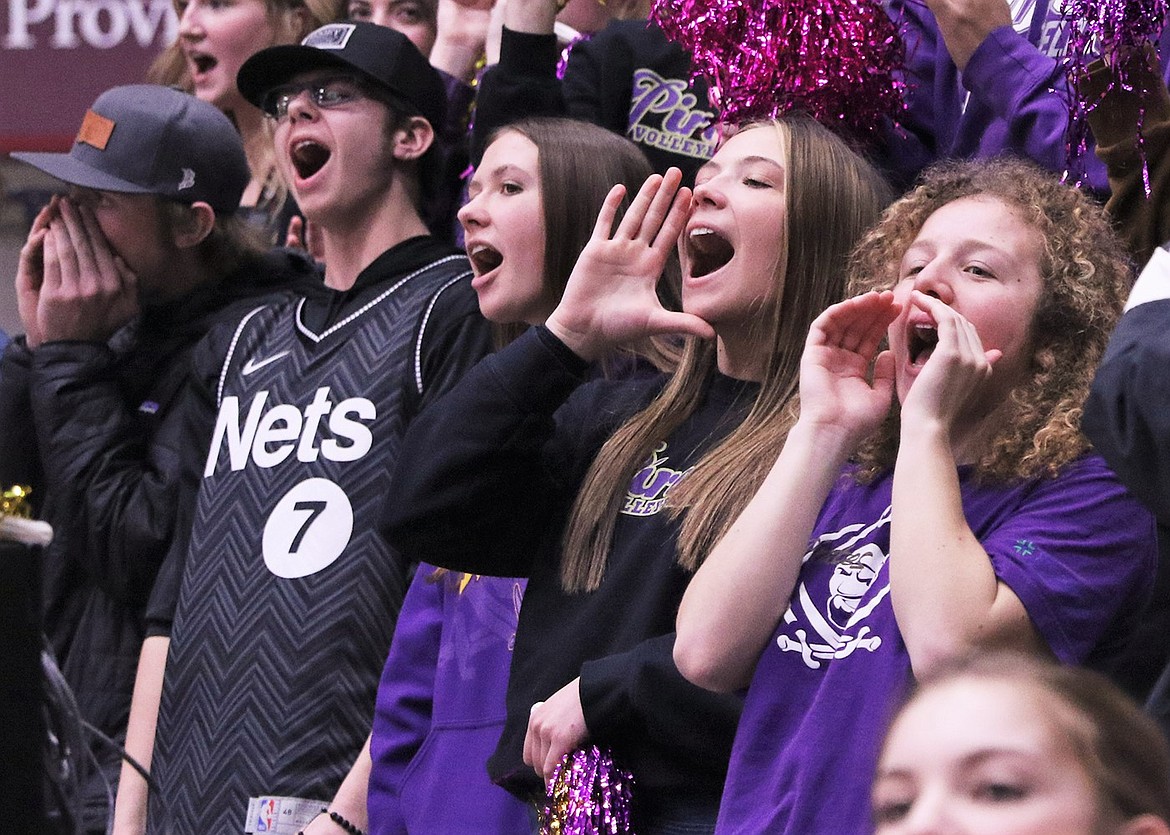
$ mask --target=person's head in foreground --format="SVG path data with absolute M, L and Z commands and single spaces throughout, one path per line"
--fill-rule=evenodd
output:
M 1098 673 L 1002 652 L 942 666 L 924 679 L 895 717 L 884 741 L 872 794 L 875 828 L 878 835 L 936 832 L 969 835 L 1029 835 L 1036 832 L 1066 835 L 1161 835 L 1170 831 L 1170 753 L 1157 725 L 1121 691 Z

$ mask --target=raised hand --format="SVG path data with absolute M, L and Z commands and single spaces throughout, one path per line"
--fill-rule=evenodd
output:
M 694 315 L 666 310 L 657 297 L 656 284 L 686 222 L 690 206 L 690 189 L 681 186 L 681 172 L 673 167 L 664 175 L 652 175 L 643 185 L 615 231 L 612 226 L 625 189 L 616 185 L 604 201 L 592 236 L 575 265 L 561 300 L 545 325 L 580 357 L 594 362 L 611 349 L 660 334 L 689 334 L 704 338 L 714 338 L 712 326 Z
M 1006 0 L 924 0 L 934 15 L 948 52 L 959 71 L 964 69 L 973 53 L 992 31 L 1003 26 L 1012 26 L 1011 8 Z
M 469 83 L 475 75 L 476 63 L 485 48 L 491 23 L 495 0 L 437 0 L 437 38 L 430 54 L 431 65 Z
M 889 410 L 893 398 L 894 364 L 890 351 L 878 351 L 887 330 L 901 310 L 891 291 L 867 293 L 831 306 L 816 319 L 810 329 L 801 362 L 800 389 L 802 423 L 832 427 L 847 434 L 850 445 L 854 445 L 876 430 Z
M 43 278 L 38 305 L 37 322 L 41 341 L 67 340 L 104 341 L 138 313 L 136 278 L 122 259 L 111 250 L 90 208 L 62 197 L 57 203 L 57 216 L 50 221 L 43 245 Z
M 286 248 L 302 250 L 318 263 L 324 263 L 324 247 L 319 228 L 309 222 L 299 215 L 293 215 L 289 221 L 284 244 Z
M 987 395 L 993 367 L 1003 353 L 997 349 L 985 350 L 974 325 L 960 314 L 936 298 L 914 290 L 909 299 L 910 304 L 928 313 L 936 326 L 938 341 L 913 383 L 902 405 L 902 426 L 917 420 L 937 421 L 949 428 L 961 420 L 994 408 Z
M 558 3 L 554 0 L 498 0 L 502 10 L 500 17 L 503 26 L 513 31 L 535 34 L 550 34 L 554 32 L 556 16 L 558 12 Z

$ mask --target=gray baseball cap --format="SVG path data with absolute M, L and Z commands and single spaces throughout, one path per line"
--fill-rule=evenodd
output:
M 222 111 L 188 94 L 160 85 L 129 85 L 112 88 L 99 96 L 85 116 L 70 153 L 11 153 L 12 157 L 29 164 L 69 184 L 105 191 L 156 195 L 183 203 L 206 202 L 220 215 L 234 212 L 251 177 L 239 133 Z

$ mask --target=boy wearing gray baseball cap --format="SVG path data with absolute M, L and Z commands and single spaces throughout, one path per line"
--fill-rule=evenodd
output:
M 311 823 L 325 808 L 366 741 L 378 681 L 407 583 L 407 559 L 389 549 L 377 529 L 401 437 L 412 418 L 490 349 L 490 329 L 479 313 L 466 255 L 428 234 L 420 214 L 436 122 L 444 116 L 444 93 L 437 73 L 401 33 L 369 23 L 344 23 L 318 28 L 300 45 L 263 49 L 241 66 L 238 89 L 270 116 L 277 164 L 319 240 L 325 267 L 323 285 L 299 300 L 255 310 L 235 331 L 210 336 L 212 362 L 196 373 L 203 382 L 198 423 L 214 424 L 188 543 L 169 554 L 167 574 L 182 581 L 157 590 L 151 606 L 150 666 L 140 672 L 155 688 L 136 702 L 136 710 L 160 697 L 152 774 L 160 790 L 150 798 L 148 833 L 274 832 L 276 824 L 353 831 L 364 825 L 364 802 Z
M 68 184 L 68 195 L 54 197 L 35 219 L 17 266 L 16 287 L 24 335 L 10 343 L 0 360 L 0 482 L 31 484 L 41 513 L 57 533 L 43 555 L 45 629 L 83 718 L 119 742 L 125 733 L 146 600 L 182 508 L 193 503 L 194 492 L 180 483 L 179 409 L 193 347 L 216 322 L 242 315 L 241 304 L 250 304 L 310 271 L 302 261 L 265 257 L 233 214 L 249 176 L 238 132 L 221 112 L 189 95 L 154 85 L 131 85 L 107 90 L 88 109 L 70 152 L 12 154 Z M 108 780 L 117 780 L 120 760 L 111 746 L 95 741 L 91 746 L 101 765 L 84 786 L 85 831 L 105 832 Z
M 236 210 L 249 178 L 247 163 L 238 133 L 224 114 L 193 97 L 166 87 L 145 84 L 116 87 L 103 93 L 86 113 L 70 153 L 12 153 L 12 157 L 32 165 L 69 184 L 84 188 L 130 194 L 151 194 L 184 204 L 207 203 L 217 214 L 230 215 Z

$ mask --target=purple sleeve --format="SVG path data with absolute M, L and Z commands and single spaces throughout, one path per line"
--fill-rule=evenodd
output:
M 1067 133 L 1071 95 L 1063 72 L 1057 62 L 1011 26 L 999 27 L 976 49 L 962 73 L 954 66 L 932 15 L 921 0 L 886 0 L 891 19 L 901 26 L 906 44 L 906 109 L 899 119 L 902 128 L 891 130 L 879 155 L 894 180 L 908 186 L 925 166 L 943 159 L 985 158 L 1007 153 L 1025 157 L 1058 174 L 1069 168 Z M 1104 167 L 1091 151 L 1080 160 L 1088 186 L 1101 191 L 1108 189 Z M 1047 15 L 1054 0 L 1038 2 L 1036 15 Z
M 964 86 L 993 118 L 979 140 L 979 156 L 990 156 L 1006 151 L 1024 155 L 1048 169 L 1059 172 L 1068 166 L 1066 137 L 1069 120 L 1069 102 L 1071 97 L 1063 71 L 1055 60 L 1045 55 L 1010 26 L 1003 26 L 991 33 L 973 53 L 962 75 Z
M 1042 481 L 1007 523 L 979 540 L 990 556 L 996 574 L 1019 597 L 1040 635 L 1061 662 L 1078 663 L 1113 633 L 1129 631 L 1122 625 L 1138 615 L 1152 587 L 1158 558 L 1153 517 L 1125 489 L 1099 456 L 1093 455 L 1072 464 L 1055 479 Z
M 432 720 L 435 677 L 441 640 L 443 615 L 443 583 L 433 581 L 435 566 L 420 563 L 405 597 L 377 693 L 371 740 L 371 769 L 368 794 L 369 831 L 373 835 L 407 832 L 399 791 L 406 771 L 428 734 Z
M 434 126 L 444 139 L 451 142 L 458 142 L 465 138 L 470 110 L 474 100 L 475 88 L 461 79 L 441 70 L 436 70 L 442 81 L 447 97 L 448 106 L 445 123 L 441 126 Z
M 475 88 L 442 70 L 437 70 L 447 95 L 447 112 L 443 125 L 434 125 L 435 135 L 433 146 L 437 158 L 433 165 L 439 173 L 423 204 L 424 219 L 432 233 L 441 238 L 450 238 L 461 228 L 457 221 L 457 212 L 462 202 L 464 173 L 469 165 L 469 121 Z

